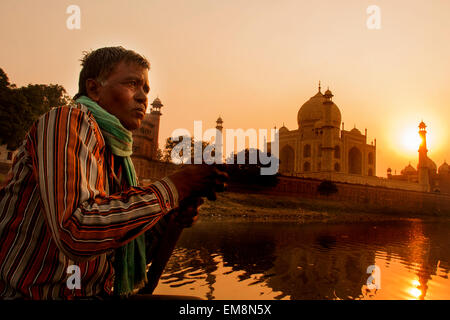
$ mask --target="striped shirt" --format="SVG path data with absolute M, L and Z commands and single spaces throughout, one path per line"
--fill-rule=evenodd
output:
M 111 295 L 114 279 L 113 261 L 114 250 L 147 231 L 157 229 L 157 222 L 170 211 L 178 206 L 178 193 L 173 183 L 167 177 L 147 187 L 123 187 L 120 177 L 120 170 L 114 174 L 114 156 L 106 145 L 96 121 L 84 105 L 56 108 L 43 115 L 31 128 L 17 154 L 6 186 L 0 190 L 0 299 L 20 298 L 31 299 L 72 299 L 79 296 Z M 73 264 L 80 268 L 81 289 L 70 289 L 66 282 L 73 273 Z

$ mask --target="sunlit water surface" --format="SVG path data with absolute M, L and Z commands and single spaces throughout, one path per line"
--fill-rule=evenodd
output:
M 195 226 L 184 231 L 154 294 L 186 295 L 195 296 L 205 299 L 390 299 L 450 299 L 450 281 L 448 277 L 450 266 L 450 223 L 412 221 L 373 223 L 358 223 L 338 225 L 282 223 L 225 222 L 200 221 Z M 366 269 L 372 265 L 378 266 L 379 274 L 374 273 L 369 282 L 379 287 L 370 290 L 367 285 L 370 275 Z

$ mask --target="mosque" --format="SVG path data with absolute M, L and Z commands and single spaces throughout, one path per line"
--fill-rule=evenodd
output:
M 422 186 L 423 191 L 439 193 L 446 193 L 450 194 L 450 167 L 445 161 L 441 166 L 437 167 L 434 161 L 427 156 L 428 151 L 426 141 L 426 124 L 422 121 L 419 125 L 419 133 L 421 137 L 421 144 L 418 151 L 419 153 L 419 159 L 417 168 L 414 168 L 410 163 L 401 171 L 400 175 L 392 174 L 392 168 L 387 168 L 387 176 L 389 180 L 396 181 L 403 181 L 418 184 Z

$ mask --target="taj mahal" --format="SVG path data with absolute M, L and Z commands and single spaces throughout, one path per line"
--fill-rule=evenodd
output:
M 297 115 L 298 129 L 290 130 L 283 125 L 279 131 L 280 147 L 280 174 L 298 176 L 311 176 L 317 173 L 329 173 L 357 175 L 363 177 L 376 176 L 376 140 L 367 144 L 367 128 L 363 135 L 356 127 L 348 131 L 344 129 L 344 124 L 341 120 L 341 113 L 338 107 L 332 100 L 334 94 L 328 89 L 322 94 L 320 85 L 317 93 L 301 106 Z
M 436 165 L 427 155 L 425 122 L 420 123 L 418 133 L 421 137 L 421 145 L 418 151 L 418 165 L 416 170 L 410 164 L 398 175 L 393 175 L 392 170 L 388 169 L 387 178 L 377 177 L 376 172 L 376 139 L 367 143 L 367 128 L 363 133 L 355 127 L 350 130 L 345 130 L 339 107 L 333 101 L 333 94 L 328 88 L 323 94 L 319 83 L 318 92 L 301 106 L 297 115 L 298 129 L 289 130 L 284 124 L 279 130 L 279 154 L 280 162 L 279 173 L 284 176 L 288 176 L 326 180 L 364 185 L 368 185 L 407 190 L 444 193 L 450 193 L 450 166 L 445 162 L 437 169 Z

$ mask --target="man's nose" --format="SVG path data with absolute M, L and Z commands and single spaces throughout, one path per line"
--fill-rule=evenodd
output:
M 145 104 L 146 109 L 147 108 L 148 100 L 147 94 L 145 92 L 141 87 L 140 89 L 136 91 L 135 96 L 135 100 L 139 102 L 140 103 Z

